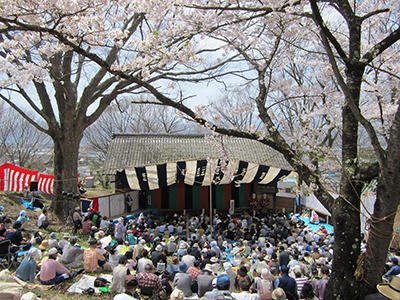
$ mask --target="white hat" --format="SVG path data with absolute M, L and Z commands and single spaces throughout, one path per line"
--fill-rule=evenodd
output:
M 39 249 L 33 247 L 32 246 L 26 255 L 27 257 L 34 258 L 40 258 L 41 254 Z
M 48 252 L 49 257 L 51 255 L 53 255 L 58 253 L 58 252 L 56 248 L 51 248 Z
M 218 258 L 217 257 L 213 257 L 209 260 L 213 263 L 214 263 L 218 262 Z
M 212 273 L 213 272 L 213 268 L 212 268 L 211 264 L 206 264 L 206 265 L 203 270 L 206 271 L 208 271 Z
M 267 279 L 271 278 L 271 274 L 269 270 L 270 269 L 264 268 L 261 271 L 261 278 L 263 279 Z
M 230 271 L 232 267 L 232 264 L 229 262 L 227 262 L 223 264 L 223 267 L 225 271 Z
M 175 237 L 173 236 L 172 236 L 168 239 L 172 242 L 175 241 Z
M 156 246 L 155 249 L 157 251 L 162 251 L 162 247 L 160 244 Z
M 184 294 L 181 290 L 177 289 L 176 289 L 171 293 L 170 298 L 172 300 L 183 300 L 184 298 Z
M 69 233 L 65 233 L 63 236 L 63 238 L 70 238 L 70 234 Z

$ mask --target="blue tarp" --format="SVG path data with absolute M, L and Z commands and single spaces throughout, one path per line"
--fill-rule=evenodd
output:
M 306 225 L 311 227 L 313 229 L 311 230 L 318 231 L 319 229 L 319 225 L 317 225 L 310 223 L 309 218 L 301 217 L 298 218 L 302 219 L 306 224 Z M 328 234 L 334 233 L 333 232 L 333 226 L 329 224 L 324 223 L 320 223 L 320 225 L 324 226 L 327 230 Z
M 41 209 L 38 207 L 33 207 L 31 201 L 27 201 L 22 198 L 20 198 L 20 199 L 22 203 L 26 209 L 30 209 L 34 210 L 37 209 Z

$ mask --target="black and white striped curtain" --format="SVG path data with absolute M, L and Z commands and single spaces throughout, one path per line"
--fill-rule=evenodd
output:
M 173 162 L 169 162 L 164 164 L 139 167 L 127 168 L 125 171 L 128 183 L 132 190 L 153 190 L 174 184 L 178 181 L 183 182 L 188 185 L 192 185 L 208 186 L 212 184 L 228 184 L 233 181 L 238 183 L 247 183 L 256 182 L 260 184 L 267 184 L 273 181 L 280 180 L 290 174 L 291 171 L 243 161 L 229 161 L 226 166 L 221 166 L 221 160 L 197 160 Z

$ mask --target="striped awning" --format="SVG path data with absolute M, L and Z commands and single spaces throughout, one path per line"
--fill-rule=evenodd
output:
M 140 167 L 134 167 L 125 169 L 125 173 L 128 184 L 132 190 L 153 190 L 175 184 L 179 181 L 191 186 L 195 185 L 204 186 L 228 184 L 233 182 L 236 184 L 256 182 L 259 184 L 268 184 L 275 181 L 278 181 L 290 174 L 291 171 L 269 166 L 238 160 L 231 160 L 224 165 L 221 160 L 215 159 L 208 160 L 193 160 L 173 162 L 168 162 L 163 164 L 151 165 Z

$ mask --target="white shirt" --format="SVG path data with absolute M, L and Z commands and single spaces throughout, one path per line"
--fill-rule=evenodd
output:
M 43 213 L 38 217 L 37 225 L 39 228 L 46 219 L 46 217 Z

